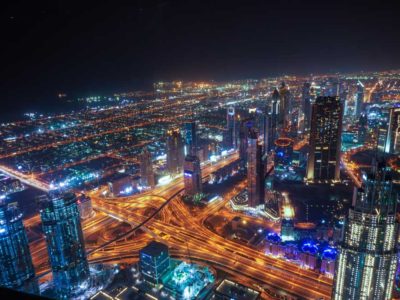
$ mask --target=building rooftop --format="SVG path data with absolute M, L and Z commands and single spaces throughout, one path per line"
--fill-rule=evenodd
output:
M 253 300 L 258 299 L 259 296 L 259 292 L 238 283 L 225 279 L 217 286 L 215 290 L 217 293 L 236 300 Z
M 145 247 L 139 252 L 144 253 L 151 256 L 158 256 L 163 252 L 168 252 L 168 246 L 162 243 L 154 241 L 152 241 Z

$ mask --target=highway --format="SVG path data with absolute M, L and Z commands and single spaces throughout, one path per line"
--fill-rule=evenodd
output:
M 282 290 L 301 299 L 330 299 L 332 280 L 321 276 L 314 271 L 303 269 L 297 265 L 283 259 L 267 256 L 263 253 L 249 247 L 224 238 L 205 227 L 204 222 L 208 217 L 213 215 L 223 208 L 232 196 L 245 186 L 245 180 L 234 187 L 220 199 L 204 208 L 191 210 L 179 199 L 184 187 L 182 176 L 167 184 L 156 188 L 143 194 L 120 198 L 106 198 L 102 197 L 103 188 L 91 192 L 92 205 L 97 212 L 96 216 L 83 222 L 84 235 L 86 239 L 93 234 L 101 236 L 96 244 L 87 245 L 88 258 L 91 262 L 122 261 L 126 258 L 136 258 L 138 251 L 142 248 L 152 239 L 164 242 L 171 248 L 171 252 L 174 256 L 201 261 L 251 282 L 277 290 Z M 44 238 L 30 244 L 33 260 L 38 276 L 48 274 L 49 270 L 47 253 Z M 202 176 L 205 180 L 211 173 L 237 160 L 239 153 L 235 153 L 217 162 L 206 164 L 202 167 Z M 130 229 L 115 234 L 109 229 L 123 226 L 122 222 L 132 225 Z M 25 221 L 27 225 L 34 226 L 39 221 L 37 216 Z M 143 233 L 138 234 L 139 227 Z
M 183 191 L 183 182 L 180 177 L 169 184 L 155 189 L 152 196 L 149 191 L 146 195 L 127 197 L 120 199 L 104 199 L 94 193 L 91 195 L 94 208 L 132 225 L 135 229 L 139 227 L 154 238 L 167 244 L 176 251 L 180 251 L 181 255 L 209 263 L 214 266 L 222 268 L 229 269 L 232 273 L 241 275 L 266 285 L 281 289 L 305 299 L 330 299 L 332 280 L 321 276 L 313 271 L 303 269 L 296 265 L 283 259 L 270 257 L 253 249 L 226 239 L 207 229 L 203 224 L 205 219 L 223 207 L 229 197 L 224 198 L 220 203 L 211 204 L 197 214 L 193 214 L 177 196 Z M 219 168 L 234 160 L 234 158 L 230 158 L 212 165 L 203 166 L 203 178 Z M 161 210 L 149 217 L 143 215 L 144 206 L 155 209 L 154 202 L 163 205 Z M 100 255 L 93 251 L 90 255 L 100 260 Z

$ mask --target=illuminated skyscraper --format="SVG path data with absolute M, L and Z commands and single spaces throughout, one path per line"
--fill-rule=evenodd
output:
M 384 152 L 387 153 L 396 154 L 400 153 L 400 107 L 396 107 L 390 109 L 389 119 L 387 127 L 386 139 L 385 144 L 385 148 Z
M 254 127 L 253 126 L 253 120 L 251 119 L 246 119 L 241 121 L 240 126 L 239 137 L 240 141 L 239 150 L 239 155 L 242 167 L 246 166 L 247 160 L 247 159 L 248 137 L 250 128 Z
M 358 143 L 363 144 L 365 143 L 367 136 L 368 120 L 366 115 L 365 114 L 361 114 L 359 118 L 358 127 Z
M 262 161 L 262 147 L 258 141 L 258 135 L 257 131 L 253 127 L 249 131 L 248 141 L 247 158 L 247 177 L 248 203 L 249 207 L 256 207 L 264 203 L 264 165 Z
M 341 142 L 342 122 L 343 110 L 342 105 L 337 97 L 321 97 L 320 95 L 312 106 L 312 114 L 310 136 L 310 152 L 308 157 L 306 177 L 307 181 L 336 181 L 340 180 L 340 160 Z
M 226 139 L 227 137 L 226 146 L 229 148 L 235 148 L 237 147 L 236 134 L 236 123 L 235 108 L 233 107 L 228 107 L 227 112 L 227 130 Z
M 55 193 L 40 198 L 39 203 L 42 226 L 46 239 L 49 258 L 53 276 L 53 281 L 59 298 L 68 298 L 80 293 L 85 287 L 85 283 L 89 276 L 89 268 L 86 256 L 83 234 L 81 225 L 76 196 L 72 193 L 61 194 Z
M 280 98 L 279 105 L 279 111 L 278 124 L 280 128 L 284 128 L 288 127 L 290 118 L 290 114 L 289 114 L 291 106 L 291 94 L 289 88 L 285 83 L 283 81 L 279 87 L 279 94 Z
M 392 189 L 392 181 L 389 170 L 384 162 L 380 162 L 373 173 L 362 175 L 363 183 L 361 188 L 355 188 L 352 207 L 349 212 L 345 227 L 344 240 L 339 249 L 339 255 L 336 262 L 336 271 L 332 299 L 337 300 L 388 300 L 392 298 L 393 284 L 397 261 L 397 251 L 398 223 L 396 219 L 396 206 L 397 196 Z
M 302 101 L 304 117 L 304 127 L 306 132 L 308 132 L 310 128 L 311 114 L 311 96 L 310 91 L 311 85 L 309 82 L 305 82 L 302 89 Z
M 264 115 L 264 133 L 263 131 L 264 137 L 264 153 L 271 151 L 274 147 L 274 141 L 276 140 L 278 135 L 277 130 L 277 126 L 279 110 L 278 104 L 279 98 L 279 92 L 275 89 L 272 95 L 271 100 L 271 107 L 267 109 L 267 111 Z
M 0 286 L 18 290 L 30 293 L 37 293 L 39 292 L 37 283 L 35 279 L 35 274 L 30 252 L 26 233 L 22 219 L 22 214 L 16 205 L 2 203 L 0 206 Z
M 361 114 L 363 106 L 364 96 L 364 86 L 359 80 L 357 83 L 357 88 L 355 100 L 356 100 L 355 111 L 355 115 L 358 116 Z
M 184 126 L 185 126 L 185 154 L 188 155 L 196 155 L 197 153 L 197 135 L 196 124 L 195 120 L 190 122 L 186 122 Z
M 152 159 L 151 154 L 146 147 L 140 156 L 140 169 L 141 183 L 143 186 L 147 186 L 153 188 L 154 188 L 155 184 L 155 180 L 152 162 Z
M 185 158 L 184 165 L 184 178 L 185 194 L 188 195 L 193 196 L 197 194 L 202 192 L 202 183 L 201 168 L 199 159 L 195 156 L 191 155 L 187 155 Z
M 183 165 L 184 153 L 184 149 L 181 136 L 179 129 L 172 129 L 167 131 L 167 139 L 166 143 L 167 153 L 167 169 L 170 174 L 177 174 L 181 172 Z

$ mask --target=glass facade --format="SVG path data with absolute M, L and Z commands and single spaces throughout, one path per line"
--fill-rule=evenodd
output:
M 341 101 L 336 97 L 318 97 L 312 107 L 312 115 L 310 135 L 310 151 L 307 164 L 307 181 L 311 182 L 318 181 L 336 181 L 340 180 L 340 157 L 341 141 L 342 123 L 343 111 Z
M 42 223 L 43 231 L 46 237 L 47 247 L 51 266 L 53 274 L 53 280 L 57 293 L 60 298 L 67 298 L 80 291 L 84 287 L 85 283 L 89 276 L 89 268 L 86 256 L 83 234 L 81 225 L 76 196 L 72 193 L 67 193 L 61 195 L 57 194 L 42 198 L 40 202 L 40 212 Z
M 146 281 L 152 284 L 157 284 L 161 283 L 161 277 L 169 270 L 170 266 L 170 258 L 169 251 L 167 246 L 161 243 L 152 241 L 151 243 L 141 250 L 139 255 L 140 259 L 140 269 L 143 276 Z
M 392 298 L 393 283 L 397 261 L 397 248 L 396 241 L 398 234 L 398 223 L 396 219 L 396 196 L 392 189 L 391 177 L 383 163 L 379 163 L 374 174 L 363 174 L 363 186 L 355 191 L 352 209 L 351 207 L 345 227 L 344 240 L 339 250 L 339 254 L 336 265 L 336 274 L 332 299 L 337 300 L 388 299 Z
M 22 214 L 16 205 L 4 203 L 0 205 L 0 285 L 6 287 L 30 293 L 38 293 L 38 287 L 35 278 L 35 274 L 30 252 L 26 232 L 22 220 Z

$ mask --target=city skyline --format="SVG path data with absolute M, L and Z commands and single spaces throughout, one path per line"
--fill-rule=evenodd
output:
M 17 0 L 7 4 L 0 14 L 0 32 L 5 42 L 1 46 L 0 96 L 0 292 L 5 298 L 32 299 L 44 297 L 57 300 L 126 300 L 130 299 L 181 300 L 400 300 L 400 105 L 400 21 L 394 2 L 290 0 L 265 1 L 157 0 L 135 0 L 124 3 L 48 1 L 36 3 Z
M 133 1 L 129 4 L 110 7 L 108 3 L 87 2 L 83 5 L 65 1 L 29 4 L 23 1 L 13 2 L 1 14 L 6 42 L 1 50 L 4 62 L 1 74 L 0 100 L 11 103 L 14 108 L 28 107 L 32 109 L 57 102 L 57 94 L 64 93 L 71 97 L 88 96 L 99 93 L 111 94 L 118 91 L 149 88 L 153 82 L 161 80 L 227 80 L 296 74 L 326 73 L 396 69 L 400 68 L 400 62 L 397 56 L 400 46 L 396 33 L 399 24 L 392 1 L 377 5 L 372 1 L 323 3 L 319 1 L 300 2 L 285 0 L 266 4 L 261 1 L 244 2 L 210 1 Z

